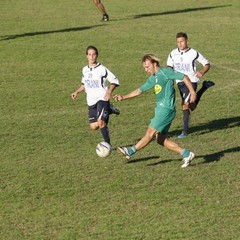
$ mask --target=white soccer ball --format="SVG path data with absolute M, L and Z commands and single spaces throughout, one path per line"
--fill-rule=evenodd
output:
M 112 148 L 110 144 L 106 142 L 101 142 L 97 144 L 96 148 L 96 152 L 99 157 L 106 157 L 110 155 L 112 150 Z

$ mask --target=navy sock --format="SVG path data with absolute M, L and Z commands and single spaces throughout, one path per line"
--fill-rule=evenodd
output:
M 207 89 L 206 87 L 202 86 L 201 88 L 197 93 L 197 100 L 195 102 L 196 106 L 197 106 L 203 94 Z
M 105 127 L 104 127 L 100 129 L 105 142 L 110 143 L 108 144 L 112 144 L 110 142 L 110 138 L 108 128 L 106 125 Z
M 190 110 L 188 109 L 184 110 L 183 111 L 183 132 L 187 134 L 188 132 L 189 125 L 190 115 Z

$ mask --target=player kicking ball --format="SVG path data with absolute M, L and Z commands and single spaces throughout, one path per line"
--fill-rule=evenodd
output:
M 120 95 L 118 94 L 114 96 L 116 101 L 121 101 L 136 97 L 149 90 L 154 89 L 156 97 L 156 101 L 155 114 L 149 125 L 145 135 L 137 142 L 137 144 L 130 147 L 119 147 L 118 151 L 125 156 L 126 159 L 129 160 L 133 154 L 140 150 L 149 144 L 155 136 L 157 140 L 157 143 L 181 155 L 183 159 L 183 163 L 181 167 L 183 168 L 187 167 L 194 158 L 195 154 L 189 150 L 181 148 L 178 144 L 174 142 L 167 137 L 169 129 L 174 118 L 176 114 L 175 99 L 175 94 L 174 83 L 176 79 L 178 79 L 184 82 L 188 88 L 191 94 L 190 102 L 193 103 L 196 99 L 196 93 L 192 86 L 191 82 L 187 76 L 181 73 L 175 71 L 170 68 L 160 68 L 160 61 L 155 55 L 151 54 L 146 54 L 142 59 L 142 63 L 144 68 L 147 73 L 151 75 L 144 84 L 143 84 L 137 89 L 125 95 Z

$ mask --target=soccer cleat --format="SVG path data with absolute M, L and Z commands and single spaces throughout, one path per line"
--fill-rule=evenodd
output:
M 109 21 L 109 15 L 108 14 L 104 14 L 102 20 L 103 21 Z
M 189 156 L 182 159 L 184 160 L 181 160 L 185 162 L 184 163 L 181 167 L 181 168 L 185 168 L 189 166 L 190 162 L 195 158 L 195 154 L 192 152 L 190 152 Z
M 124 155 L 127 160 L 128 160 L 132 157 L 131 156 L 128 151 L 127 147 L 118 147 L 118 152 Z
M 119 115 L 120 113 L 120 111 L 111 104 L 110 105 L 110 114 L 114 114 Z
M 210 81 L 203 81 L 203 85 L 206 89 L 207 88 L 211 87 L 215 85 L 215 83 L 209 80 Z
M 187 133 L 183 132 L 177 137 L 181 139 L 187 137 Z

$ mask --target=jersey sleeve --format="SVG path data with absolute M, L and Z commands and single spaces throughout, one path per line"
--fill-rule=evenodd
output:
M 170 68 L 165 68 L 164 71 L 164 73 L 167 77 L 168 78 L 172 80 L 178 80 L 183 81 L 183 79 L 185 75 L 186 74 L 181 73 Z
M 168 56 L 167 62 L 167 66 L 173 68 L 174 67 L 173 60 L 171 54 L 171 52 Z
M 178 72 L 174 70 L 173 69 L 174 75 L 174 80 L 179 80 L 183 81 L 185 74 Z
M 208 59 L 205 58 L 202 54 L 198 52 L 198 57 L 197 61 L 204 66 L 208 64 L 210 64 L 208 60 Z
M 139 87 L 139 89 L 143 92 L 147 91 L 151 89 L 155 86 L 154 77 L 152 77 L 152 76 L 148 78 L 146 82 Z
M 84 74 L 85 70 L 84 72 L 85 68 L 85 66 L 82 70 L 82 77 L 81 82 L 84 86 L 85 80 L 85 76 Z
M 120 85 L 119 81 L 115 75 L 107 68 L 105 67 L 107 74 L 106 79 L 111 83 L 109 84 L 113 84 L 119 86 Z

